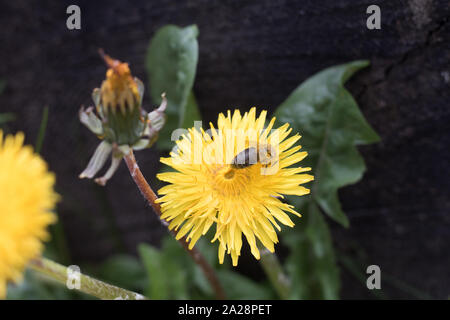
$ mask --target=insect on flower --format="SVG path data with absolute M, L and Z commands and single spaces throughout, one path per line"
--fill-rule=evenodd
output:
M 258 117 L 254 107 L 243 115 L 237 110 L 219 115 L 216 128 L 212 123 L 209 132 L 192 128 L 177 142 L 177 152 L 172 152 L 171 157 L 161 158 L 161 162 L 173 168 L 174 171 L 157 174 L 159 179 L 168 183 L 157 192 L 162 196 L 156 201 L 161 204 L 162 213 L 161 218 L 169 222 L 169 228 L 177 231 L 177 239 L 184 237 L 189 241 L 189 248 L 193 248 L 200 237 L 207 234 L 211 227 L 215 226 L 215 234 L 212 241 L 219 241 L 218 256 L 222 264 L 226 253 L 231 255 L 233 266 L 237 265 L 244 239 L 246 239 L 255 258 L 260 259 L 260 244 L 273 253 L 278 239 L 276 230 L 281 231 L 280 223 L 293 228 L 294 223 L 287 213 L 300 216 L 293 207 L 283 200 L 284 195 L 302 196 L 309 193 L 309 189 L 302 185 L 315 179 L 312 175 L 306 174 L 312 168 L 299 166 L 299 162 L 308 155 L 296 143 L 301 138 L 299 134 L 290 135 L 291 131 L 288 122 L 274 130 L 275 117 L 266 125 L 267 111 L 262 111 Z
M 240 169 L 248 167 L 257 163 L 261 163 L 263 165 L 268 165 L 277 161 L 276 158 L 276 152 L 274 147 L 269 144 L 261 145 L 259 143 L 257 147 L 249 147 L 245 149 L 236 155 L 232 160 L 231 167 L 235 169 Z

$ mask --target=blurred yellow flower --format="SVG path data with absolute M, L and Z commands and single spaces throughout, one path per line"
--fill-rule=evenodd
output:
M 20 281 L 23 270 L 28 261 L 38 256 L 43 248 L 42 241 L 48 238 L 46 227 L 51 223 L 55 222 L 56 218 L 52 212 L 59 197 L 53 190 L 55 179 L 53 174 L 47 171 L 47 166 L 45 161 L 35 154 L 30 146 L 23 146 L 24 137 L 23 133 L 3 137 L 3 133 L 0 129 L 0 298 L 5 298 L 7 283 Z
M 242 246 L 242 234 L 244 234 L 256 259 L 260 259 L 260 253 L 256 242 L 257 238 L 270 252 L 274 252 L 274 244 L 278 242 L 277 234 L 274 228 L 281 229 L 277 221 L 292 228 L 294 224 L 286 212 L 301 216 L 290 205 L 282 201 L 283 195 L 307 195 L 310 190 L 300 185 L 313 180 L 313 176 L 302 173 L 312 169 L 293 166 L 307 156 L 307 152 L 299 152 L 301 146 L 293 146 L 301 137 L 297 134 L 288 138 L 291 131 L 288 124 L 272 130 L 275 118 L 265 127 L 267 111 L 263 111 L 256 119 L 256 109 L 253 108 L 242 116 L 237 109 L 232 116 L 229 110 L 226 117 L 220 113 L 218 120 L 218 130 L 211 123 L 209 133 L 193 127 L 177 141 L 177 150 L 172 152 L 170 158 L 161 158 L 161 162 L 175 168 L 177 172 L 158 173 L 158 179 L 170 183 L 159 190 L 162 213 L 161 218 L 170 221 L 169 228 L 178 230 L 177 240 L 186 235 L 191 249 L 200 237 L 205 234 L 215 222 L 216 232 L 213 241 L 219 240 L 219 262 L 223 263 L 225 253 L 231 254 L 233 265 L 237 265 Z

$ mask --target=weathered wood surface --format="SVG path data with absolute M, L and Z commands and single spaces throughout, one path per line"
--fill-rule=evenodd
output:
M 366 28 L 366 9 L 373 1 L 334 0 L 320 1 L 213 1 L 201 0 L 179 1 L 140 1 L 128 6 L 126 1 L 21 1 L 3 1 L 0 5 L 0 78 L 8 80 L 6 90 L 0 97 L 0 112 L 11 111 L 19 117 L 9 128 L 26 132 L 29 144 L 34 142 L 43 107 L 49 104 L 51 112 L 43 153 L 58 178 L 58 190 L 64 197 L 59 209 L 74 261 L 99 260 L 122 249 L 134 252 L 137 244 L 144 241 L 157 243 L 164 230 L 139 195 L 123 164 L 106 188 L 97 187 L 90 181 L 79 180 L 77 176 L 87 163 L 98 142 L 77 120 L 77 112 L 81 104 L 90 105 L 90 91 L 103 80 L 105 68 L 97 54 L 99 46 L 115 57 L 128 61 L 134 73 L 145 82 L 144 57 L 149 40 L 157 28 L 168 23 L 180 25 L 197 24 L 200 30 L 200 55 L 195 91 L 205 121 L 215 120 L 219 111 L 236 107 L 247 110 L 253 105 L 273 110 L 304 79 L 325 67 L 358 59 L 371 59 L 372 67 L 356 75 L 348 85 L 368 120 L 382 137 L 382 143 L 361 148 L 368 168 L 362 182 L 342 190 L 341 197 L 352 226 L 347 231 L 331 222 L 336 246 L 339 251 L 353 256 L 362 250 L 367 256 L 367 263 L 380 265 L 382 271 L 436 298 L 448 298 L 450 283 L 450 259 L 448 246 L 450 241 L 449 159 L 450 38 L 450 8 L 447 0 L 378 1 L 382 13 L 382 29 L 371 31 Z M 153 177 L 158 167 L 158 153 L 153 149 L 136 154 L 145 175 Z M 370 297 L 369 291 L 344 272 L 343 296 L 351 298 Z M 70 4 L 79 4 L 82 12 L 82 30 L 67 31 L 65 8 Z M 393 288 L 386 280 L 385 284 L 391 297 L 409 298 L 413 296 Z M 255 266 L 255 262 L 248 262 L 243 271 Z M 148 94 L 143 100 L 149 105 Z

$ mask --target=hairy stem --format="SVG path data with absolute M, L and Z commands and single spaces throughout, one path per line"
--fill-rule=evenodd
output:
M 73 284 L 73 288 L 90 295 L 101 299 L 110 300 L 116 299 L 119 300 L 139 300 L 146 299 L 145 297 L 137 293 L 114 286 L 88 276 L 77 272 L 78 271 L 66 267 L 51 260 L 42 257 L 30 261 L 29 266 L 30 268 L 43 274 L 69 287 L 68 284 Z M 71 275 L 75 276 L 75 281 L 70 281 L 74 278 Z
M 153 191 L 140 170 L 132 151 L 124 158 L 132 178 L 136 184 L 142 195 L 152 207 L 154 212 L 160 217 L 162 215 L 160 204 L 155 202 L 158 198 L 154 191 Z M 178 240 L 182 246 L 189 254 L 197 265 L 201 268 L 214 291 L 217 299 L 225 299 L 225 294 L 216 274 L 213 268 L 208 263 L 201 253 L 195 248 L 190 250 L 188 247 L 189 243 L 187 242 L 185 237 Z M 168 223 L 164 220 L 161 219 L 162 224 L 167 227 Z M 171 234 L 176 235 L 178 231 L 170 230 Z
M 290 281 L 288 277 L 285 273 L 276 255 L 268 250 L 263 246 L 259 246 L 260 252 L 260 263 L 262 267 L 270 282 L 281 299 L 289 299 L 290 291 Z

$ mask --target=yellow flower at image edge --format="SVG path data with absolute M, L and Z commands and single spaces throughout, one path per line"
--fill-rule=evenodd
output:
M 283 202 L 283 195 L 307 195 L 310 190 L 300 185 L 315 179 L 311 175 L 303 173 L 312 169 L 295 166 L 308 155 L 300 150 L 302 146 L 294 146 L 301 137 L 297 134 L 290 136 L 289 123 L 273 130 L 274 117 L 265 128 L 267 111 L 264 111 L 256 118 L 256 109 L 253 108 L 242 116 L 236 109 L 232 116 L 229 110 L 227 116 L 219 114 L 217 130 L 211 123 L 210 133 L 193 128 L 177 142 L 177 151 L 171 153 L 171 158 L 161 158 L 161 162 L 178 171 L 157 174 L 159 179 L 169 183 L 158 191 L 162 197 L 156 201 L 161 202 L 162 214 L 161 218 L 170 222 L 169 227 L 178 231 L 177 238 L 187 237 L 191 249 L 201 236 L 205 234 L 214 223 L 217 228 L 213 241 L 219 240 L 219 262 L 223 263 L 225 252 L 231 255 L 234 267 L 237 265 L 242 246 L 242 233 L 249 243 L 252 253 L 256 259 L 260 258 L 257 239 L 271 252 L 274 252 L 274 244 L 279 241 L 275 229 L 281 230 L 279 223 L 293 228 L 294 224 L 287 213 L 300 216 L 291 205 Z M 238 155 L 245 155 L 256 140 L 256 146 L 272 146 L 265 148 L 277 158 L 270 164 L 262 162 L 260 157 L 250 165 L 234 165 Z M 196 152 L 201 144 L 201 157 Z M 272 168 L 272 172 L 263 172 Z
M 20 133 L 3 137 L 3 133 L 0 129 L 0 298 L 5 298 L 7 282 L 15 282 L 20 280 L 25 266 L 29 260 L 35 258 L 42 252 L 43 246 L 42 241 L 48 239 L 46 228 L 49 224 L 55 222 L 56 217 L 52 212 L 59 197 L 53 190 L 55 179 L 53 174 L 47 171 L 47 166 L 45 161 L 35 154 L 30 146 L 23 146 L 24 135 Z

